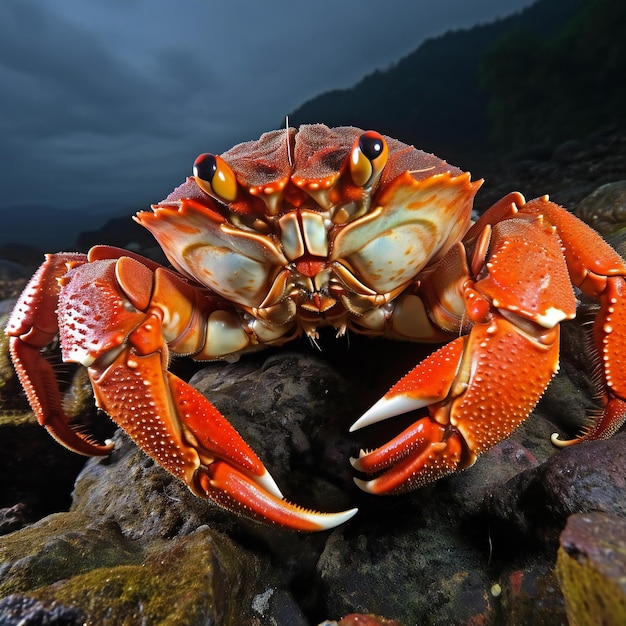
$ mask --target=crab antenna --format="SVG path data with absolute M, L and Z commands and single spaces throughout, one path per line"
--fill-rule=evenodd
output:
M 292 158 L 291 149 L 289 138 L 289 119 L 288 115 L 286 116 L 285 117 L 285 125 L 286 135 L 287 147 L 288 161 L 291 167 L 293 168 L 294 163 Z

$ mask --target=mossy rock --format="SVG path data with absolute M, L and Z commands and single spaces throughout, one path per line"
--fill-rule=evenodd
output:
M 615 625 L 626 624 L 626 518 L 601 513 L 573 514 L 568 520 L 567 525 L 561 536 L 557 562 L 557 573 L 565 599 L 570 626 L 593 626 L 598 624 Z
M 173 540 L 154 540 L 146 545 L 124 538 L 115 522 L 88 525 L 87 519 L 79 513 L 55 514 L 34 525 L 0 539 L 0 597 L 15 593 L 32 598 L 48 606 L 54 603 L 75 609 L 86 616 L 87 622 L 102 625 L 131 626 L 139 623 L 181 625 L 207 624 L 239 624 L 242 617 L 251 609 L 250 600 L 261 576 L 258 560 L 225 536 L 204 526 L 186 536 Z

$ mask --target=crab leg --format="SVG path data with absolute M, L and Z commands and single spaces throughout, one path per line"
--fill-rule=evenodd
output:
M 593 340 L 598 356 L 598 394 L 603 406 L 602 410 L 592 418 L 591 423 L 579 437 L 564 441 L 555 434 L 552 438 L 553 443 L 561 447 L 584 441 L 610 437 L 626 422 L 626 320 L 626 265 L 621 257 L 595 232 L 574 216 L 559 206 L 549 201 L 546 196 L 525 203 L 520 209 L 520 213 L 543 217 L 555 227 L 563 244 L 565 257 L 572 282 L 587 295 L 598 299 L 601 306 L 593 326 Z
M 89 456 L 108 455 L 112 450 L 112 445 L 101 445 L 71 428 L 62 406 L 61 398 L 52 364 L 41 355 L 41 350 L 51 343 L 59 332 L 56 309 L 60 289 L 59 280 L 68 271 L 68 267 L 86 263 L 86 255 L 75 254 L 46 255 L 45 261 L 29 282 L 8 321 L 5 331 L 10 338 L 10 352 L 18 376 L 39 423 L 60 443 L 74 452 Z

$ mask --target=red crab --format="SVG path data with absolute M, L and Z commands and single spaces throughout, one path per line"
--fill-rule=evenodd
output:
M 86 455 L 107 455 L 111 450 L 68 426 L 52 368 L 39 352 L 59 334 L 63 359 L 87 367 L 97 402 L 143 450 L 197 494 L 250 517 L 301 530 L 327 529 L 349 519 L 355 510 L 330 515 L 306 510 L 287 502 L 257 456 L 205 397 L 167 370 L 170 355 L 189 355 L 198 360 L 220 359 L 266 345 L 280 345 L 301 334 L 316 338 L 319 326 L 332 326 L 338 335 L 349 331 L 412 341 L 445 344 L 414 368 L 352 426 L 353 430 L 402 413 L 419 410 L 423 415 L 394 440 L 352 462 L 357 471 L 375 476 L 356 484 L 372 494 L 401 493 L 473 464 L 477 456 L 508 435 L 527 417 L 558 368 L 559 322 L 576 316 L 575 286 L 601 303 L 593 331 L 604 410 L 579 440 L 609 436 L 626 420 L 626 266 L 618 254 L 582 222 L 544 197 L 527 202 L 518 192 L 505 196 L 472 225 L 470 218 L 473 198 L 481 183 L 439 158 L 372 131 L 314 125 L 271 132 L 219 155 L 198 156 L 192 177 L 149 211 L 134 218 L 154 234 L 174 268 L 166 268 L 131 252 L 99 245 L 86 254 L 49 254 L 19 299 L 7 326 L 13 361 L 32 407 L 42 425 L 66 447 Z

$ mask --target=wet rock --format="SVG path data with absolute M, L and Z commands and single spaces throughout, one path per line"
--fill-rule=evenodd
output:
M 542 558 L 530 558 L 521 567 L 511 570 L 505 570 L 500 574 L 499 581 L 493 585 L 491 590 L 500 620 L 495 623 L 524 624 L 543 624 L 557 626 L 569 626 L 563 598 L 553 565 Z
M 603 513 L 579 513 L 571 516 L 561 536 L 557 564 L 558 575 L 564 595 L 571 626 L 591 626 L 599 623 L 616 625 L 626 623 L 626 518 Z
M 357 610 L 374 613 L 408 624 L 426 623 L 433 624 L 467 623 L 473 620 L 492 623 L 494 616 L 493 602 L 489 594 L 491 584 L 485 569 L 476 566 L 486 557 L 479 550 L 461 539 L 462 534 L 443 519 L 437 519 L 436 511 L 441 509 L 435 504 L 435 513 L 419 516 L 416 511 L 406 512 L 407 504 L 390 503 L 389 514 L 394 523 L 386 525 L 375 518 L 362 522 L 358 528 L 342 528 L 335 531 L 328 540 L 318 563 L 318 574 L 325 586 L 325 593 L 330 614 L 341 615 Z M 394 532 L 388 532 L 392 524 Z
M 47 602 L 42 602 L 30 597 L 17 594 L 13 594 L 0 599 L 0 626 L 84 626 L 86 615 L 74 607 L 63 605 L 55 601 Z
M 292 596 L 284 590 L 270 587 L 253 598 L 252 603 L 252 609 L 254 614 L 258 617 L 262 624 L 272 625 L 309 626 L 309 622 L 299 606 L 294 600 Z
M 0 510 L 0 536 L 14 531 L 24 526 L 35 518 L 32 512 L 24 502 L 19 502 L 13 506 L 2 508 Z
M 606 184 L 599 187 L 581 201 L 576 210 L 577 215 L 596 230 L 606 237 L 626 229 L 626 180 Z
M 0 540 L 0 591 L 2 595 L 20 593 L 49 605 L 53 603 L 74 607 L 86 616 L 88 622 L 106 625 L 133 625 L 139 623 L 163 623 L 187 625 L 212 623 L 237 625 L 250 613 L 249 594 L 258 584 L 259 564 L 252 555 L 237 547 L 228 538 L 203 526 L 176 542 L 153 542 L 142 544 L 128 540 L 112 522 L 90 526 L 85 516 L 68 513 L 52 516 L 35 525 Z
M 0 539 L 0 561 L 1 565 L 0 596 L 31 591 L 97 568 L 138 562 L 140 553 L 136 546 L 124 538 L 117 526 L 109 521 L 91 524 L 89 519 L 79 514 L 58 513 L 49 516 L 30 526 Z
M 498 532 L 504 536 L 522 538 L 531 544 L 540 543 L 555 549 L 561 532 L 569 515 L 580 512 L 598 511 L 622 516 L 626 516 L 626 482 L 623 471 L 626 460 L 626 433 L 621 433 L 608 440 L 595 441 L 570 447 L 553 456 L 545 463 L 538 467 L 525 470 L 491 493 L 487 503 L 489 516 Z

